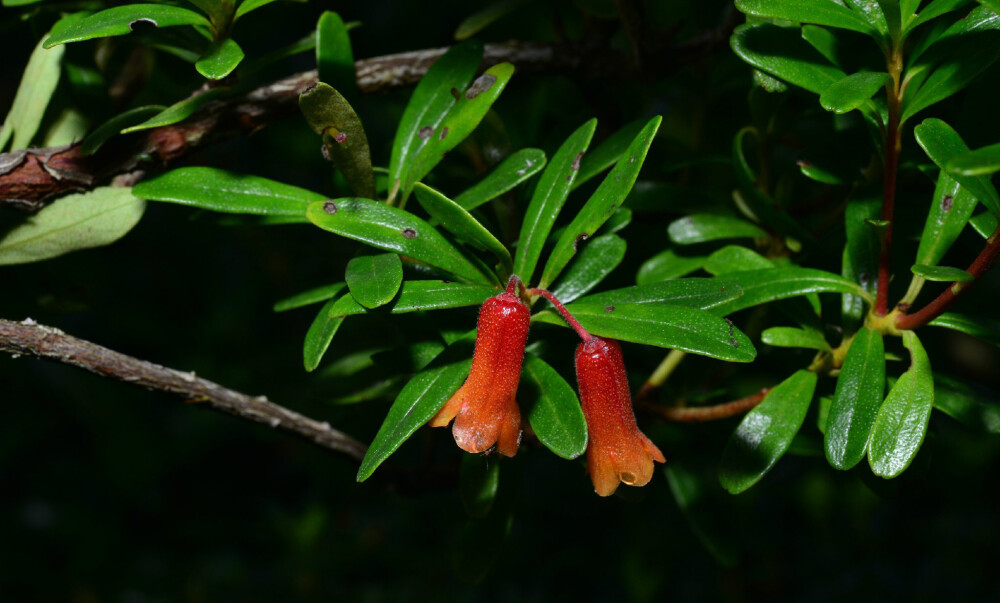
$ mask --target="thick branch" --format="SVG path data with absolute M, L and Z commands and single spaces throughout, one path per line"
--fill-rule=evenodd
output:
M 15 358 L 21 355 L 29 355 L 54 360 L 87 370 L 98 375 L 155 390 L 165 391 L 197 405 L 255 422 L 296 435 L 322 447 L 344 454 L 360 461 L 366 452 L 366 446 L 353 438 L 330 427 L 328 423 L 316 421 L 271 402 L 262 396 L 253 397 L 228 389 L 190 373 L 175 370 L 131 357 L 65 334 L 61 331 L 35 323 L 29 319 L 20 323 L 0 319 L 0 352 L 12 353 Z
M 677 407 L 665 406 L 647 402 L 640 402 L 643 408 L 666 420 L 674 422 L 705 422 L 724 419 L 746 413 L 761 403 L 772 388 L 764 388 L 759 392 L 742 398 L 718 405 L 695 407 Z

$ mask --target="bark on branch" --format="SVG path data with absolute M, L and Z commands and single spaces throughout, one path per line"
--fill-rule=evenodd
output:
M 333 428 L 327 423 L 314 420 L 269 401 L 263 396 L 252 397 L 191 374 L 134 358 L 68 335 L 57 329 L 37 324 L 29 319 L 19 323 L 0 319 L 0 352 L 6 352 L 16 356 L 27 355 L 49 359 L 81 368 L 101 376 L 154 390 L 164 391 L 178 396 L 190 403 L 268 426 L 300 437 L 320 446 L 360 461 L 366 452 L 366 445 Z

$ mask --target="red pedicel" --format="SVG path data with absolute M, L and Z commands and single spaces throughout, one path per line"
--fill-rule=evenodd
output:
M 430 421 L 432 427 L 446 426 L 454 417 L 453 435 L 458 446 L 467 452 L 476 453 L 487 451 L 495 445 L 501 454 L 511 457 L 516 454 L 521 436 L 520 411 L 515 399 L 519 381 L 530 317 L 530 310 L 517 295 L 519 279 L 512 277 L 505 292 L 489 299 L 480 308 L 475 346 L 470 374 L 463 386 L 450 398 Z

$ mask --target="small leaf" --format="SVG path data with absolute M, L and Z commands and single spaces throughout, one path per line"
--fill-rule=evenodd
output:
M 59 82 L 64 48 L 45 49 L 40 42 L 34 49 L 25 68 L 13 102 L 0 131 L 0 151 L 4 150 L 9 140 L 14 138 L 10 151 L 17 151 L 28 147 L 38 131 L 46 110 Z
M 305 370 L 310 372 L 316 369 L 327 350 L 333 338 L 343 321 L 344 317 L 330 317 L 330 310 L 338 300 L 331 298 L 320 310 L 307 332 L 303 348 L 303 357 Z
M 320 82 L 299 95 L 299 105 L 311 128 L 323 138 L 323 145 L 336 168 L 342 173 L 356 195 L 368 198 L 375 198 L 374 176 L 368 140 L 361 122 L 351 105 L 339 92 L 326 83 Z
M 800 348 L 813 349 L 830 352 L 831 348 L 821 333 L 813 330 L 788 327 L 774 327 L 766 330 L 760 335 L 763 343 L 777 347 Z
M 325 285 L 311 289 L 281 300 L 275 303 L 273 310 L 275 312 L 281 312 L 306 306 L 325 301 L 331 299 L 347 285 L 341 282 Z
M 344 198 L 308 205 L 307 214 L 309 221 L 323 229 L 377 248 L 402 254 L 451 273 L 467 281 L 492 285 L 498 282 L 496 277 L 483 271 L 451 243 L 426 222 L 410 213 L 373 200 L 356 198 Z
M 195 64 L 197 71 L 206 78 L 217 80 L 223 79 L 232 73 L 245 56 L 241 47 L 231 38 L 219 39 L 210 46 Z
M 576 256 L 551 292 L 563 303 L 570 303 L 594 288 L 624 260 L 626 248 L 626 241 L 616 235 L 603 235 L 588 241 L 581 252 Z
M 862 328 L 856 335 L 849 348 L 839 375 L 833 400 L 830 408 L 826 426 L 825 440 L 826 458 L 835 469 L 846 470 L 853 467 L 864 458 L 874 423 L 883 399 L 885 383 L 885 354 L 881 333 L 868 328 Z
M 887 479 L 897 477 L 909 466 L 924 440 L 934 400 L 934 383 L 928 356 L 913 331 L 904 331 L 902 336 L 905 347 L 910 351 L 911 361 L 909 369 L 896 381 L 878 412 L 872 432 L 868 450 L 869 463 L 874 474 Z
M 499 460 L 489 455 L 480 455 L 466 454 L 462 456 L 459 474 L 459 493 L 462 504 L 469 516 L 479 519 L 486 517 L 493 505 L 499 485 Z
M 150 200 L 175 203 L 223 213 L 281 216 L 286 216 L 300 222 L 307 222 L 305 215 L 310 203 L 324 200 L 325 196 L 308 190 L 256 176 L 244 175 L 209 167 L 188 167 L 173 170 L 136 185 L 133 190 L 136 196 Z
M 741 493 L 755 484 L 766 475 L 783 455 L 802 426 L 816 387 L 817 374 L 806 370 L 799 370 L 770 391 L 760 404 L 747 413 L 723 450 L 719 473 L 719 480 L 722 486 L 732 494 Z
M 350 39 L 347 27 L 338 13 L 331 11 L 324 11 L 319 18 L 316 29 L 316 56 L 318 75 L 318 80 L 346 92 L 350 95 L 357 91 L 356 80 L 355 63 Z
M 613 290 L 587 296 L 575 301 L 573 306 L 590 305 L 602 308 L 609 305 L 624 304 L 670 304 L 702 309 L 712 308 L 740 298 L 743 294 L 742 289 L 728 281 L 704 278 L 685 278 L 644 285 L 640 285 Z
M 747 15 L 804 23 L 810 23 L 855 31 L 867 34 L 878 39 L 878 31 L 863 18 L 843 5 L 830 0 L 736 0 L 736 8 Z
M 909 23 L 907 29 L 911 30 L 920 25 L 928 21 L 955 10 L 968 3 L 970 0 L 933 0 L 924 7 L 913 21 Z M 917 6 L 912 7 L 915 11 Z
M 585 123 L 566 139 L 557 151 L 542 174 L 535 188 L 530 203 L 525 211 L 516 253 L 513 273 L 518 275 L 524 282 L 531 283 L 545 243 L 568 195 L 574 180 L 578 174 L 582 157 L 588 147 L 596 127 L 596 120 L 592 119 Z
M 218 87 L 183 100 L 168 107 L 159 113 L 139 124 L 122 129 L 121 133 L 126 134 L 178 123 L 186 119 L 207 103 L 225 96 L 229 93 L 228 88 Z
M 587 431 L 585 419 L 579 401 L 573 388 L 555 369 L 533 354 L 526 354 L 522 369 L 522 381 L 518 391 L 518 399 L 527 409 L 527 417 L 533 430 L 540 441 L 555 454 L 566 459 L 575 459 L 585 452 L 587 444 Z
M 730 41 L 733 51 L 742 59 L 751 65 L 780 79 L 815 93 L 820 94 L 832 85 L 846 77 L 845 73 L 832 65 L 814 48 L 800 36 L 797 28 L 784 28 L 769 24 L 747 24 L 737 27 Z
M 820 102 L 824 109 L 839 114 L 843 114 L 860 107 L 881 89 L 889 79 L 889 73 L 860 72 L 848 76 L 824 90 L 820 97 Z
M 88 193 L 74 194 L 60 198 L 4 234 L 0 240 L 0 265 L 22 264 L 56 257 L 73 251 L 111 244 L 126 234 L 137 224 L 145 209 L 145 202 L 133 196 L 130 189 L 125 187 L 99 187 Z
M 429 420 L 461 385 L 467 377 L 471 367 L 474 339 L 474 334 L 470 337 L 464 337 L 450 345 L 425 368 L 406 384 L 393 403 L 384 421 L 361 463 L 357 476 L 358 482 L 363 482 L 418 429 Z
M 972 282 L 976 279 L 973 275 L 961 269 L 953 267 L 937 266 L 932 266 L 917 264 L 910 267 L 912 273 L 929 281 L 940 282 Z
M 760 239 L 768 239 L 767 233 L 755 225 L 740 218 L 710 214 L 696 214 L 676 220 L 668 226 L 668 234 L 672 242 L 681 245 L 700 243 L 723 239 L 747 238 Z
M 528 179 L 543 168 L 546 164 L 546 156 L 542 150 L 531 148 L 524 148 L 510 155 L 488 175 L 475 185 L 454 198 L 454 202 L 467 210 L 471 210 L 507 192 Z
M 635 138 L 639 135 L 646 123 L 644 119 L 637 119 L 621 127 L 605 140 L 594 148 L 582 156 L 579 164 L 579 168 L 571 184 L 571 190 L 575 189 L 581 185 L 617 163 Z
M 861 296 L 871 301 L 870 295 L 858 285 L 842 277 L 825 271 L 808 268 L 792 267 L 734 272 L 725 274 L 725 281 L 739 287 L 743 292 L 742 296 L 714 308 L 713 312 L 724 315 L 764 303 L 811 293 L 831 292 L 850 293 Z
M 771 261 L 752 250 L 745 247 L 734 245 L 729 245 L 714 252 L 704 261 L 704 269 L 711 274 L 718 275 L 749 270 L 760 270 L 774 267 Z
M 395 314 L 426 310 L 435 310 L 476 305 L 480 305 L 488 298 L 498 293 L 497 288 L 480 285 L 474 285 L 431 280 L 423 280 L 415 281 L 409 280 L 403 282 L 397 298 L 388 304 L 389 311 Z M 367 309 L 350 296 L 344 296 L 331 309 L 331 316 L 346 316 L 365 313 Z
M 211 24 L 204 16 L 194 11 L 175 6 L 156 4 L 131 4 L 107 9 L 75 21 L 53 32 L 44 43 L 45 49 L 61 44 L 104 37 L 126 35 L 132 32 L 136 26 L 149 25 L 159 28 L 186 25 L 200 26 L 210 28 Z
M 943 171 L 939 175 L 931 206 L 920 240 L 915 263 L 933 266 L 941 260 L 967 224 L 976 206 L 976 200 L 967 189 L 959 186 L 958 182 Z
M 996 215 L 990 212 L 985 212 L 975 216 L 969 220 L 969 224 L 973 227 L 976 232 L 985 239 L 988 239 L 997 229 L 1000 224 Z
M 629 146 L 613 169 L 605 178 L 569 225 L 557 243 L 545 266 L 540 282 L 540 287 L 545 288 L 554 281 L 576 253 L 579 243 L 593 235 L 615 212 L 621 206 L 631 189 L 641 168 L 661 122 L 662 118 L 658 116 L 650 120 Z
M 988 176 L 1000 171 L 1000 144 L 996 144 L 955 156 L 948 161 L 946 167 L 948 172 L 966 176 Z
M 162 112 L 166 107 L 159 105 L 149 105 L 131 109 L 112 118 L 92 131 L 81 143 L 81 154 L 90 155 L 94 153 L 106 142 L 120 133 L 122 129 L 141 123 L 153 116 Z
M 234 21 L 240 18 L 250 12 L 267 5 L 268 5 L 278 0 L 243 0 L 237 9 L 234 16 Z M 298 2 L 302 2 L 306 0 L 294 0 Z
M 636 282 L 639 286 L 673 279 L 687 275 L 701 268 L 706 259 L 704 256 L 687 257 L 678 255 L 671 249 L 666 249 L 645 261 L 641 266 L 636 276 Z
M 973 388 L 964 382 L 935 373 L 933 377 L 934 387 L 934 407 L 960 422 L 968 428 L 978 431 L 995 434 L 1000 434 L 1000 409 L 995 392 L 986 391 L 982 388 Z
M 513 263 L 509 252 L 504 245 L 466 210 L 456 203 L 435 190 L 422 184 L 418 184 L 416 188 L 416 197 L 421 206 L 446 229 L 455 235 L 458 239 L 479 249 L 488 251 L 499 259 L 506 272 L 511 273 Z
M 391 301 L 399 290 L 403 279 L 403 272 L 401 260 L 396 253 L 383 253 L 379 254 L 365 254 L 354 257 L 348 262 L 345 272 L 345 279 L 352 297 L 360 304 L 369 309 L 379 307 Z
M 993 320 L 986 318 L 975 317 L 954 313 L 943 313 L 927 324 L 931 326 L 946 328 L 965 333 L 998 347 L 1000 347 L 1000 324 Z
M 496 0 L 465 19 L 460 23 L 454 34 L 455 39 L 459 41 L 465 40 L 475 35 L 497 20 L 505 16 L 526 3 L 528 0 Z

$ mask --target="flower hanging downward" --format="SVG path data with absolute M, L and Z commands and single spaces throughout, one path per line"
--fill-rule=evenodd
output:
M 476 342 L 470 374 L 463 386 L 451 397 L 430 421 L 432 427 L 446 426 L 454 417 L 453 435 L 458 446 L 467 452 L 476 453 L 487 451 L 495 445 L 501 454 L 511 457 L 515 455 L 521 438 L 520 411 L 515 399 L 519 381 L 531 311 L 521 300 L 517 291 L 521 281 L 513 275 L 505 292 L 489 299 L 481 307 L 478 320 Z
M 559 301 L 546 290 L 532 289 L 528 293 L 546 296 L 584 340 L 577 347 L 575 359 L 577 378 L 581 402 L 588 430 L 587 466 L 596 492 L 601 496 L 610 496 L 621 483 L 634 486 L 645 486 L 652 478 L 655 460 L 662 463 L 666 461 L 661 451 L 638 428 L 633 410 L 625 366 L 619 344 L 615 341 L 594 336 L 587 332 Z

